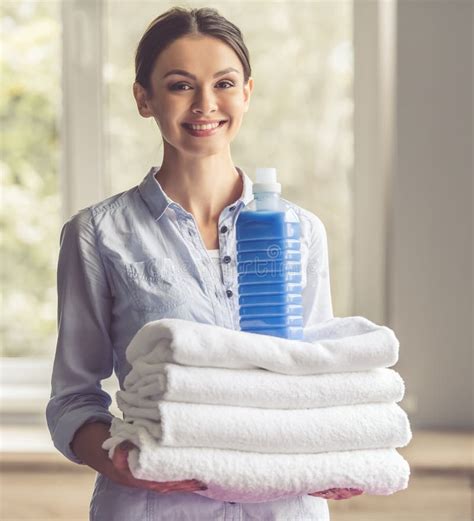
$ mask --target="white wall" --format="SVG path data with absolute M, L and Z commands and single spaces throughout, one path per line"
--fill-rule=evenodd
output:
M 388 323 L 396 332 L 401 342 L 400 361 L 395 368 L 402 374 L 407 385 L 407 406 L 416 405 L 410 416 L 416 427 L 446 427 L 467 428 L 473 425 L 473 367 L 472 360 L 473 338 L 473 280 L 472 276 L 473 262 L 472 178 L 473 174 L 473 1 L 446 0 L 442 1 L 398 1 L 397 26 L 395 160 L 393 182 L 393 205 L 389 235 L 389 260 Z

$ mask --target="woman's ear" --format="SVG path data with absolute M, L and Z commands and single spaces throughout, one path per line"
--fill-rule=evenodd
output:
M 133 87 L 133 94 L 136 101 L 137 107 L 139 112 L 142 117 L 148 118 L 154 116 L 150 109 L 148 102 L 148 94 L 145 88 L 138 82 L 134 82 Z
M 244 107 L 244 112 L 247 112 L 249 107 L 251 95 L 254 86 L 254 82 L 252 77 L 249 77 L 247 84 L 244 85 L 244 103 L 245 109 Z

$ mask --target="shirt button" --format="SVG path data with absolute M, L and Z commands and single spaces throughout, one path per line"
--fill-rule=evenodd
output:
M 224 226 L 221 227 L 220 230 L 221 233 L 226 233 L 228 231 L 228 227 L 224 225 Z
M 225 257 L 224 255 L 223 262 L 225 263 L 229 263 L 231 261 L 231 257 L 227 255 Z
M 235 208 L 235 206 L 232 206 L 228 209 L 231 211 L 233 211 Z
M 232 297 L 233 293 L 233 291 L 229 289 L 228 290 L 227 288 L 226 293 L 229 298 Z

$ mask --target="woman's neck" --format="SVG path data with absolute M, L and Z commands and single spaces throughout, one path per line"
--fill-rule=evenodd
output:
M 164 161 L 155 177 L 168 197 L 179 204 L 194 216 L 198 222 L 205 226 L 211 225 L 217 222 L 222 209 L 236 200 L 241 196 L 243 189 L 243 181 L 237 170 L 230 161 L 220 161 L 211 155 L 206 162 L 196 161 L 191 163 L 171 166 Z

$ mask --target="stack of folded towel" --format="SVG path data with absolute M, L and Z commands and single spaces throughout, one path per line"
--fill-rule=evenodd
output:
M 395 449 L 407 445 L 412 436 L 407 415 L 397 404 L 404 396 L 404 383 L 399 373 L 387 368 L 397 363 L 399 343 L 392 330 L 361 317 L 335 318 L 305 329 L 304 342 L 238 331 L 179 319 L 163 319 L 149 323 L 139 330 L 126 350 L 127 359 L 132 367 L 116 397 L 125 419 L 114 418 L 110 429 L 111 437 L 102 444 L 112 458 L 116 445 L 128 439 L 138 447 L 129 453 L 129 468 L 136 478 L 157 481 L 173 481 L 196 479 L 207 484 L 208 490 L 195 493 L 218 500 L 242 502 L 262 502 L 334 488 L 358 488 L 371 495 L 388 495 L 408 487 L 409 465 Z

